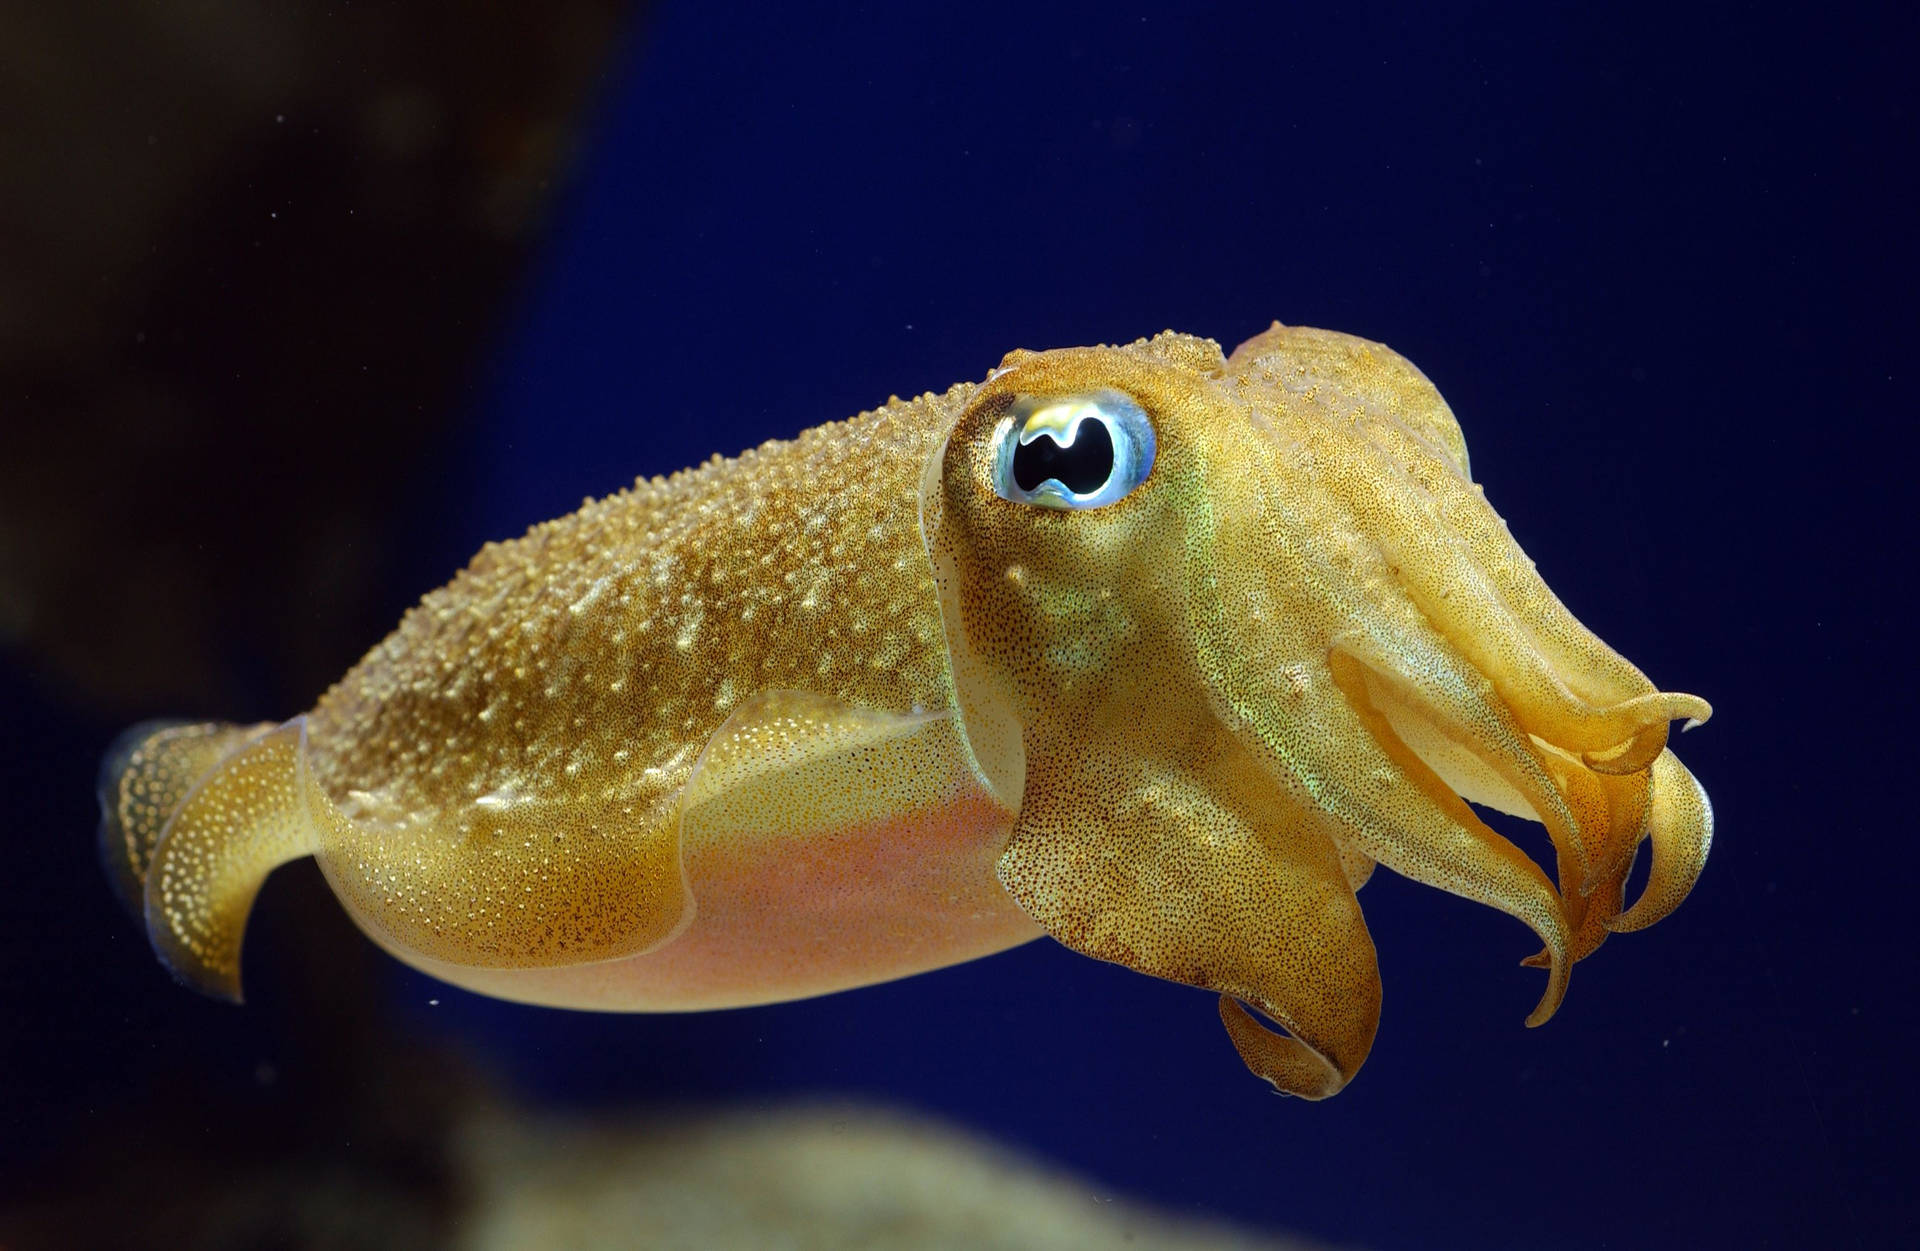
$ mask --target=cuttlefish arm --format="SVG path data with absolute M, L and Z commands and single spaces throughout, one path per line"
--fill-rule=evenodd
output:
M 1325 1098 L 1351 1080 L 1372 1045 L 1382 988 L 1356 893 L 1376 864 L 1507 911 L 1537 932 L 1549 983 L 1530 1024 L 1553 1013 L 1572 965 L 1612 933 L 1648 925 L 1680 903 L 1704 864 L 1712 820 L 1704 793 L 1666 749 L 1667 721 L 1708 715 L 1697 698 L 1663 693 L 1581 627 L 1543 584 L 1471 480 L 1459 426 L 1428 381 L 1391 351 L 1347 336 L 1277 326 L 1224 358 L 1212 342 L 1172 334 L 1122 347 L 1011 354 L 985 383 L 919 397 L 611 497 L 479 556 L 305 714 L 281 726 L 155 725 L 129 732 L 102 769 L 103 839 L 109 865 L 168 967 L 193 986 L 237 999 L 244 923 L 261 881 L 280 862 L 312 854 L 360 928 L 396 956 L 443 979 L 507 999 L 636 1012 L 717 1007 L 819 994 L 971 959 L 1045 933 L 1084 953 L 1216 992 L 1230 1039 L 1250 1067 L 1283 1092 Z M 1558 883 L 1475 815 L 1474 803 L 1541 821 L 1557 857 Z M 1631 908 L 1623 890 L 1638 846 L 1652 840 L 1650 885 Z

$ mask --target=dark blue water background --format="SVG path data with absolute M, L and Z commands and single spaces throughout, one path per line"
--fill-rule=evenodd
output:
M 1900 914 L 1910 873 L 1911 686 L 1903 656 L 1913 438 L 1912 103 L 1895 71 L 1915 46 L 1911 20 L 1830 6 L 1784 14 L 1737 6 L 878 6 L 827 14 L 798 7 L 670 4 L 615 65 L 545 252 L 445 458 L 409 564 L 424 590 L 479 546 L 630 482 L 989 370 L 1006 349 L 1128 340 L 1171 327 L 1234 343 L 1278 318 L 1382 339 L 1424 368 L 1461 416 L 1478 480 L 1575 614 L 1665 686 L 1707 695 L 1717 717 L 1676 745 L 1713 796 L 1721 825 L 1707 874 L 1684 909 L 1649 933 L 1617 938 L 1576 971 L 1567 1005 L 1546 1029 L 1522 1029 L 1541 977 L 1516 965 L 1535 943 L 1508 918 L 1382 873 L 1362 893 L 1387 987 L 1379 1043 L 1354 1086 L 1320 1106 L 1270 1097 L 1233 1056 L 1206 995 L 1077 957 L 1047 942 L 949 971 L 804 1003 L 687 1018 L 573 1015 L 495 1004 L 392 970 L 406 1024 L 469 1042 L 530 1098 L 578 1107 L 840 1091 L 927 1109 L 1165 1205 L 1377 1247 L 1894 1246 L 1911 1218 L 1913 972 Z M 118 982 L 148 958 L 129 932 L 113 951 Z M 15 836 L 84 838 L 85 825 Z M 90 756 L 97 742 L 35 745 Z

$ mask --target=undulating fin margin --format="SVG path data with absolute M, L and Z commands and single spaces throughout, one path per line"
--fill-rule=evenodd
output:
M 318 850 L 319 827 L 309 805 L 326 801 L 306 766 L 306 719 L 302 717 L 282 724 L 148 723 L 124 733 L 107 754 L 100 773 L 101 851 L 119 894 L 143 914 L 150 939 L 163 964 L 180 982 L 212 996 L 240 1001 L 240 952 L 247 918 L 258 890 L 272 868 Z

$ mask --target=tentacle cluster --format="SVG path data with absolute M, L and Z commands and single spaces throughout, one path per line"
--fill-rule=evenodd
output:
M 1223 359 L 1212 344 L 1171 335 L 1127 347 L 1013 356 L 975 395 L 923 483 L 922 519 L 938 582 L 959 707 L 976 764 L 1020 814 L 997 874 L 1022 907 L 1057 939 L 1085 953 L 1222 993 L 1221 1020 L 1248 1067 L 1286 1093 L 1322 1099 L 1350 1080 L 1370 1048 L 1381 995 L 1374 953 L 1353 894 L 1375 864 L 1512 914 L 1537 934 L 1548 982 L 1527 1023 L 1544 1023 L 1564 997 L 1571 968 L 1614 930 L 1650 923 L 1679 903 L 1703 863 L 1711 827 L 1704 796 L 1665 748 L 1670 719 L 1705 720 L 1704 701 L 1663 691 L 1582 627 L 1552 594 L 1467 474 L 1466 448 L 1452 415 L 1426 378 L 1389 350 L 1345 336 L 1276 327 Z M 1108 389 L 1129 395 L 1157 424 L 1154 472 L 1123 499 L 1079 513 L 1023 507 L 992 489 L 991 432 L 1023 403 Z M 1558 882 L 1480 817 L 1475 803 L 1542 822 L 1556 851 Z M 1637 846 L 1650 838 L 1655 866 L 1645 897 L 1626 909 L 1623 890 Z
M 1438 392 L 1411 364 L 1381 346 L 1318 331 L 1278 326 L 1239 349 L 1225 371 L 1248 406 L 1245 424 L 1263 462 L 1262 542 L 1278 541 L 1295 600 L 1332 606 L 1327 671 L 1348 711 L 1323 698 L 1312 707 L 1320 744 L 1291 745 L 1286 722 L 1301 719 L 1303 698 L 1288 710 L 1265 674 L 1226 675 L 1251 735 L 1267 744 L 1277 768 L 1308 769 L 1330 793 L 1352 846 L 1409 877 L 1495 905 L 1534 927 L 1544 947 L 1526 963 L 1551 970 L 1549 988 L 1528 1023 L 1544 1022 L 1557 1004 L 1570 963 L 1591 954 L 1610 932 L 1649 926 L 1679 905 L 1704 865 L 1713 823 L 1704 792 L 1666 747 L 1670 721 L 1705 722 L 1712 710 L 1698 697 L 1661 690 L 1578 621 L 1547 586 L 1466 471 L 1465 443 Z M 1556 848 L 1558 886 L 1553 884 L 1462 800 L 1541 821 Z M 1304 640 L 1275 638 L 1265 647 L 1242 636 L 1219 645 L 1245 654 L 1244 666 L 1285 668 Z M 1625 884 L 1641 841 L 1652 843 L 1653 873 L 1639 903 L 1625 907 Z M 1230 576 L 1220 597 L 1222 620 L 1262 615 L 1257 592 L 1243 589 L 1234 603 Z M 1211 562 L 1216 566 L 1274 564 L 1272 550 Z M 1303 500 L 1313 502 L 1314 543 L 1299 540 Z M 1235 527 L 1223 525 L 1218 540 L 1231 547 Z M 1358 722 L 1365 739 L 1338 728 Z

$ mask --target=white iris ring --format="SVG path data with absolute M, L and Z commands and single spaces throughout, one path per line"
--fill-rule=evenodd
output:
M 1135 399 L 1118 392 L 1105 391 L 1065 396 L 1019 396 L 994 429 L 993 485 L 998 495 L 1011 501 L 1058 509 L 1091 509 L 1110 505 L 1125 497 L 1150 475 L 1155 453 L 1155 435 L 1150 419 Z M 1093 490 L 1077 494 L 1055 476 L 1045 479 L 1029 491 L 1020 487 L 1014 476 L 1015 451 L 1041 437 L 1050 437 L 1063 449 L 1073 446 L 1083 426 L 1090 421 L 1103 425 L 1113 447 L 1113 463 L 1105 480 Z

